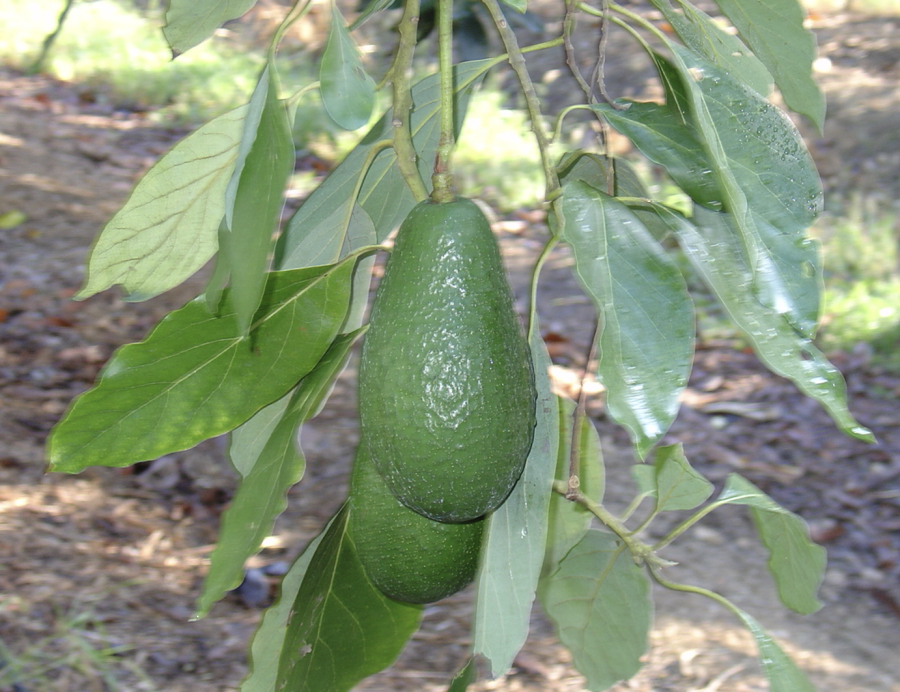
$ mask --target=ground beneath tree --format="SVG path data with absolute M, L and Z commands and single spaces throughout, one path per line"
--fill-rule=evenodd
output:
M 84 255 L 97 228 L 121 205 L 135 178 L 184 133 L 156 129 L 140 117 L 91 103 L 91 93 L 44 79 L 0 72 L 0 212 L 22 210 L 29 220 L 0 234 L 0 644 L 0 692 L 35 692 L 120 689 L 207 692 L 235 689 L 246 671 L 245 648 L 260 611 L 231 595 L 201 621 L 189 622 L 224 507 L 235 484 L 220 440 L 131 469 L 91 469 L 75 477 L 43 474 L 45 436 L 73 396 L 87 389 L 116 346 L 141 338 L 158 319 L 201 289 L 200 279 L 146 304 L 124 304 L 112 290 L 78 304 L 69 300 L 81 283 Z M 841 436 L 818 406 L 763 369 L 752 355 L 725 341 L 701 343 L 682 412 L 666 441 L 682 441 L 693 464 L 718 484 L 735 470 L 811 522 L 814 537 L 829 549 L 829 568 L 821 595 L 827 606 L 814 616 L 796 617 L 779 606 L 746 512 L 720 509 L 664 555 L 680 563 L 669 578 L 716 589 L 758 618 L 824 691 L 900 691 L 900 455 L 900 379 L 871 367 L 865 348 L 834 356 L 849 384 L 851 409 L 881 440 L 873 448 Z M 810 132 L 810 144 L 831 193 L 850 191 L 896 200 L 900 191 L 899 28 L 897 21 L 832 15 L 816 20 L 831 115 L 824 137 Z M 736 692 L 766 689 L 750 638 L 725 612 L 695 596 L 658 592 L 652 647 L 642 673 L 614 690 Z M 325 411 L 303 430 L 308 472 L 254 566 L 290 561 L 318 531 L 342 500 L 356 436 L 354 370 L 350 365 Z M 441 690 L 467 654 L 471 592 L 467 591 L 426 609 L 422 628 L 393 668 L 363 683 L 364 690 Z M 549 264 L 542 307 L 557 389 L 571 392 L 582 368 L 592 312 L 570 276 L 568 257 L 559 253 Z M 583 684 L 543 616 L 535 611 L 532 635 L 508 677 L 476 684 L 478 690 L 580 690 Z M 538 216 L 524 213 L 496 224 L 523 305 L 523 276 L 545 236 Z M 620 509 L 631 494 L 627 440 L 596 405 L 590 410 L 604 442 L 610 505 Z M 17 680 L 11 674 L 17 665 L 47 668 L 37 678 Z M 82 645 L 109 652 L 103 660 L 85 655 Z M 613 86 L 618 62 L 608 68 Z

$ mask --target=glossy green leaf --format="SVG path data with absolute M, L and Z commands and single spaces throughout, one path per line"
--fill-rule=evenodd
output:
M 761 541 L 769 552 L 768 567 L 776 583 L 780 599 L 785 606 L 801 614 L 808 614 L 817 611 L 822 605 L 817 596 L 818 589 L 822 581 L 826 564 L 826 549 L 810 541 L 808 527 L 801 517 L 783 508 L 754 485 L 736 474 L 730 474 L 717 502 L 723 504 L 737 504 L 749 506 Z
M 679 510 L 690 510 L 705 502 L 713 492 L 714 485 L 692 468 L 684 454 L 682 444 L 678 443 L 656 449 L 654 463 L 655 491 L 658 511 Z
M 275 429 L 279 424 L 296 391 L 291 389 L 287 394 L 256 412 L 252 417 L 232 431 L 230 436 L 229 457 L 233 466 L 242 478 L 246 477 L 253 469 L 261 453 Z
M 346 26 L 342 15 L 336 4 L 332 2 L 332 18 L 330 32 L 320 64 L 320 88 L 323 104 L 327 113 L 338 125 L 347 130 L 355 130 L 367 124 L 374 108 L 376 85 L 365 69 L 358 48 Z
M 611 183 L 615 197 L 626 197 L 649 198 L 650 194 L 645 188 L 633 166 L 626 159 L 610 158 L 599 154 L 583 151 L 573 151 L 566 154 L 557 168 L 562 186 L 574 180 L 581 180 L 597 190 L 607 191 Z M 662 241 L 671 230 L 655 214 L 637 210 L 633 211 L 657 241 Z
M 804 27 L 805 12 L 797 0 L 716 0 L 719 7 L 735 27 L 744 41 L 767 68 L 773 77 L 787 104 L 791 109 L 810 118 L 821 132 L 825 115 L 825 98 L 812 76 L 812 64 L 816 54 L 816 42 L 814 33 Z
M 773 84 L 773 78 L 761 61 L 755 56 L 739 38 L 725 31 L 707 14 L 686 0 L 679 0 L 677 9 L 672 6 L 668 0 L 652 0 L 654 6 L 661 11 L 666 20 L 686 45 L 763 96 L 767 96 Z
M 541 570 L 548 529 L 548 510 L 558 445 L 558 421 L 557 398 L 551 393 L 547 372 L 551 362 L 543 342 L 538 335 L 532 339 L 531 346 L 537 388 L 536 425 L 533 444 L 522 475 L 507 500 L 489 517 L 484 539 L 478 575 L 473 634 L 473 653 L 487 658 L 492 676 L 500 676 L 508 671 L 528 635 L 532 606 Z
M 276 519 L 287 506 L 286 493 L 302 477 L 306 462 L 296 445 L 297 431 L 300 424 L 312 417 L 346 363 L 350 348 L 363 330 L 352 333 L 337 337 L 316 366 L 298 385 L 276 421 L 262 427 L 254 426 L 255 445 L 232 445 L 230 452 L 235 467 L 243 469 L 242 480 L 223 517 L 217 544 L 210 558 L 210 566 L 198 601 L 197 616 L 201 618 L 218 599 L 242 582 L 244 561 L 257 552 L 264 539 L 269 535 Z M 235 454 L 247 450 L 249 459 L 237 459 Z M 272 406 L 282 407 L 283 398 Z M 265 407 L 267 423 L 270 416 Z
M 626 110 L 617 109 L 608 104 L 594 104 L 593 109 L 601 113 L 611 126 L 628 137 L 637 148 L 652 161 L 664 167 L 675 182 L 696 202 L 717 210 L 722 208 L 722 195 L 702 145 L 697 138 L 694 128 L 683 122 L 682 118 L 668 107 L 650 102 L 621 102 L 629 104 Z
M 348 308 L 352 260 L 337 265 L 270 274 L 257 320 L 251 329 L 252 341 L 243 337 L 228 292 L 225 297 L 220 318 L 209 313 L 202 296 L 166 316 L 144 341 L 119 348 L 93 388 L 76 399 L 51 433 L 48 443 L 50 470 L 74 473 L 92 465 L 125 466 L 191 447 L 201 441 L 234 429 L 263 407 L 281 397 L 319 362 L 344 320 Z
M 812 337 L 818 320 L 820 271 L 817 247 L 805 234 L 818 214 L 822 197 L 821 185 L 813 162 L 797 130 L 787 116 L 756 93 L 683 46 L 671 42 L 674 63 L 688 92 L 693 121 L 723 195 L 726 210 L 733 214 L 753 276 L 753 289 L 760 301 L 784 314 L 801 333 Z
M 285 104 L 278 98 L 278 83 L 273 66 L 269 64 L 263 71 L 251 101 L 234 172 L 226 193 L 226 219 L 228 229 L 226 246 L 227 264 L 231 280 L 231 298 L 243 333 L 247 333 L 262 299 L 273 234 L 277 230 L 283 205 L 283 190 L 293 170 L 294 153 L 291 129 Z
M 201 268 L 218 248 L 217 230 L 225 209 L 224 192 L 234 166 L 247 106 L 242 106 L 214 119 L 179 142 L 150 169 L 135 187 L 128 199 L 97 236 L 89 255 L 85 284 L 75 297 L 79 301 L 120 283 L 129 301 L 146 300 L 177 286 Z
M 370 583 L 359 561 L 353 541 L 347 529 L 347 510 L 346 505 L 335 519 L 313 556 L 296 596 L 288 618 L 275 689 L 293 692 L 344 692 L 364 678 L 381 670 L 393 662 L 418 626 L 422 607 L 390 600 Z
M 313 556 L 317 551 L 319 545 L 336 520 L 343 516 L 339 514 L 330 520 L 322 532 L 311 541 L 297 558 L 282 580 L 278 600 L 264 612 L 259 626 L 252 640 L 249 653 L 251 671 L 241 684 L 240 692 L 275 692 L 278 664 L 284 643 L 288 619 L 298 592 L 303 581 Z
M 382 242 L 402 221 L 416 203 L 397 166 L 393 148 L 386 148 L 377 153 L 368 167 L 366 163 L 376 144 L 388 140 L 392 133 L 392 120 L 389 112 L 372 129 L 361 142 L 309 197 L 288 223 L 276 249 L 276 266 L 283 270 L 313 265 L 314 248 L 344 247 L 345 237 L 357 235 L 360 231 L 353 226 L 358 217 L 348 212 L 354 192 L 361 177 L 363 181 L 356 202 L 363 208 L 374 225 L 378 242 Z M 414 146 L 419 156 L 419 169 L 424 181 L 429 185 L 440 129 L 440 100 L 438 75 L 431 75 L 418 83 L 412 88 L 413 109 L 411 119 Z M 455 105 L 457 127 L 461 127 L 470 94 L 492 64 L 489 60 L 454 65 Z
M 642 458 L 667 430 L 677 414 L 679 396 L 686 384 L 692 362 L 694 339 L 693 308 L 680 271 L 631 211 L 621 203 L 578 180 L 564 186 L 562 206 L 565 222 L 563 237 L 572 247 L 577 277 L 594 303 L 602 321 L 598 375 L 607 390 L 607 405 L 612 418 L 629 431 L 637 458 Z
M 257 0 L 169 0 L 165 14 L 166 25 L 163 29 L 163 33 L 172 50 L 173 56 L 176 57 L 210 37 L 220 27 L 226 22 L 241 16 L 255 4 Z
M 544 560 L 544 574 L 554 571 L 565 554 L 580 540 L 590 527 L 593 515 L 581 505 L 568 500 L 557 493 L 552 493 L 550 501 L 548 537 Z M 579 491 L 598 504 L 602 502 L 605 486 L 605 470 L 601 452 L 599 436 L 591 420 L 586 415 L 582 420 L 581 432 L 579 439 L 578 469 Z M 559 430 L 555 479 L 568 481 L 571 465 L 572 428 L 574 423 L 575 402 L 563 397 L 557 397 L 559 414 Z
M 467 688 L 476 680 L 477 669 L 474 658 L 470 658 L 465 665 L 453 678 L 446 692 L 466 692 Z
M 796 666 L 793 662 L 753 617 L 737 607 L 732 607 L 733 611 L 741 620 L 751 633 L 756 641 L 763 670 L 769 683 L 770 692 L 816 692 L 815 688 L 810 682 L 804 672 Z
M 540 594 L 542 607 L 555 624 L 560 641 L 571 652 L 576 669 L 585 676 L 587 689 L 598 692 L 606 690 L 617 682 L 632 677 L 641 667 L 640 658 L 647 649 L 647 639 L 652 617 L 652 604 L 649 579 L 643 569 L 634 563 L 629 552 L 613 535 L 597 530 L 590 530 L 566 555 L 556 572 L 541 580 Z
M 691 222 L 676 212 L 660 208 L 659 215 L 671 225 L 686 256 L 725 309 L 736 326 L 746 334 L 758 356 L 771 371 L 794 382 L 801 391 L 821 404 L 844 432 L 865 441 L 875 441 L 871 432 L 857 423 L 847 409 L 846 388 L 842 375 L 827 360 L 811 341 L 797 332 L 779 313 L 756 300 L 751 291 L 752 275 L 744 259 L 731 215 L 706 210 L 697 206 Z

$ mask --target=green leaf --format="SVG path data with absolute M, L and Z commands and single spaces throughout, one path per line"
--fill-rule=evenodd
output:
M 377 241 L 381 242 L 398 226 L 416 203 L 396 164 L 396 156 L 392 148 L 384 148 L 374 156 L 371 165 L 366 165 L 375 145 L 389 140 L 393 129 L 391 114 L 387 113 L 372 129 L 344 160 L 308 198 L 288 223 L 276 249 L 276 266 L 282 270 L 310 266 L 315 248 L 330 247 L 344 247 L 344 237 L 360 234 L 353 224 L 359 218 L 348 212 L 351 204 L 357 203 L 364 209 L 376 230 Z M 428 186 L 440 132 L 440 100 L 438 75 L 432 75 L 417 83 L 412 90 L 413 108 L 411 119 L 414 146 L 419 156 L 419 171 Z M 457 128 L 461 127 L 470 93 L 493 63 L 487 60 L 454 65 L 455 111 L 457 118 Z M 361 177 L 363 181 L 357 197 L 353 197 Z
M 826 550 L 810 540 L 806 523 L 797 515 L 783 508 L 750 482 L 735 474 L 730 474 L 717 502 L 723 504 L 737 504 L 749 506 L 761 541 L 769 552 L 768 567 L 776 583 L 780 599 L 785 606 L 801 614 L 810 614 L 821 608 L 822 604 L 817 597 L 818 589 L 822 581 L 826 564 Z
M 705 502 L 713 492 L 714 486 L 704 477 L 692 468 L 684 454 L 681 443 L 658 448 L 656 451 L 654 465 L 655 486 L 657 501 L 657 511 L 680 510 L 690 510 Z
M 453 678 L 446 692 L 466 692 L 469 686 L 475 680 L 477 671 L 474 658 L 470 658 L 465 665 Z
M 563 557 L 587 532 L 594 516 L 581 505 L 568 500 L 557 493 L 552 493 L 550 501 L 548 540 L 544 560 L 543 573 L 547 574 L 555 570 Z M 605 470 L 602 457 L 599 437 L 593 424 L 586 415 L 582 420 L 579 442 L 578 476 L 580 492 L 598 504 L 602 502 L 605 486 Z M 559 427 L 555 479 L 567 481 L 570 473 L 572 432 L 575 403 L 567 398 L 557 397 L 559 413 Z
M 725 31 L 707 14 L 686 0 L 679 0 L 677 9 L 673 8 L 668 0 L 652 0 L 654 6 L 662 12 L 665 18 L 685 44 L 690 48 L 753 89 L 762 96 L 767 96 L 773 84 L 773 78 L 765 66 L 739 38 Z
M 210 558 L 210 565 L 198 603 L 196 617 L 203 617 L 212 605 L 228 591 L 240 585 L 245 561 L 258 550 L 263 541 L 270 533 L 275 520 L 287 506 L 286 493 L 303 476 L 305 460 L 295 444 L 299 425 L 313 416 L 346 363 L 350 348 L 364 330 L 352 333 L 337 337 L 314 369 L 298 385 L 287 404 L 283 404 L 285 397 L 266 409 L 266 425 L 261 429 L 256 425 L 254 432 L 269 433 L 266 437 L 255 433 L 255 442 L 246 459 L 236 459 L 236 454 L 244 449 L 233 444 L 230 450 L 234 467 L 244 469 L 242 480 L 222 519 L 218 542 Z M 268 411 L 272 406 L 283 409 L 280 417 L 272 425 Z
M 221 318 L 209 314 L 202 296 L 166 316 L 144 341 L 120 348 L 106 366 L 96 386 L 76 399 L 48 438 L 50 470 L 74 473 L 92 465 L 121 467 L 191 447 L 205 439 L 227 432 L 250 418 L 257 410 L 283 396 L 298 380 L 314 368 L 337 333 L 348 309 L 352 261 L 335 266 L 310 268 L 270 274 L 257 322 L 250 328 L 254 346 L 243 336 L 228 292 L 225 297 Z
M 309 565 L 321 542 L 336 520 L 344 515 L 338 514 L 330 520 L 321 533 L 312 540 L 294 562 L 292 566 L 282 579 L 279 596 L 276 602 L 264 612 L 261 622 L 252 640 L 249 652 L 251 671 L 241 684 L 240 692 L 274 692 L 278 668 L 278 663 L 282 650 L 289 616 L 298 592 L 307 572 Z
M 85 299 L 116 284 L 121 284 L 129 301 L 146 300 L 177 286 L 203 266 L 215 252 L 218 246 L 217 229 L 225 210 L 224 193 L 235 162 L 247 107 L 242 106 L 214 119 L 179 142 L 151 168 L 136 186 L 123 206 L 98 234 L 90 253 L 85 284 L 74 298 Z
M 750 631 L 756 641 L 762 666 L 769 683 L 770 692 L 816 692 L 803 671 L 797 667 L 754 618 L 739 608 L 732 606 L 733 611 Z
M 508 671 L 528 634 L 532 607 L 541 570 L 548 529 L 548 509 L 558 444 L 558 414 L 556 397 L 551 393 L 547 371 L 551 361 L 540 336 L 533 336 L 531 346 L 537 390 L 536 416 L 537 420 L 533 444 L 522 475 L 507 500 L 488 518 L 478 575 L 473 634 L 473 652 L 484 656 L 488 660 L 492 676 L 496 677 Z
M 338 125 L 347 130 L 355 130 L 363 126 L 368 122 L 374 108 L 376 87 L 374 82 L 364 69 L 358 48 L 345 25 L 343 17 L 336 4 L 332 2 L 332 15 L 331 28 L 320 65 L 320 87 L 323 104 L 328 114 Z
M 597 190 L 608 191 L 609 180 L 612 179 L 614 196 L 623 197 L 649 198 L 650 196 L 632 165 L 624 159 L 609 158 L 602 155 L 583 151 L 573 151 L 566 154 L 558 166 L 560 181 L 563 186 L 569 182 L 576 180 L 581 180 Z M 633 211 L 657 241 L 662 241 L 670 232 L 668 226 L 653 213 L 637 210 Z
M 292 390 L 284 396 L 259 410 L 249 419 L 231 432 L 229 450 L 229 456 L 233 466 L 242 478 L 246 477 L 253 469 L 261 453 L 275 429 L 279 424 L 296 391 Z
M 732 217 L 728 214 L 711 212 L 698 206 L 694 211 L 693 223 L 674 211 L 659 208 L 659 215 L 671 225 L 685 254 L 704 281 L 715 294 L 736 326 L 746 334 L 758 356 L 772 372 L 789 379 L 805 394 L 821 404 L 845 433 L 868 442 L 875 441 L 872 433 L 857 423 L 847 409 L 846 390 L 843 378 L 809 339 L 798 333 L 779 313 L 756 300 L 751 291 L 752 275 L 743 257 Z
M 698 136 L 705 148 L 725 201 L 725 209 L 734 216 L 753 275 L 753 288 L 761 302 L 784 314 L 801 333 L 812 337 L 818 320 L 820 271 L 817 247 L 804 233 L 818 215 L 822 196 L 821 185 L 813 162 L 796 128 L 784 113 L 713 65 L 678 44 L 670 43 L 674 62 L 689 95 L 691 114 Z
M 247 333 L 262 298 L 272 237 L 278 226 L 283 205 L 283 190 L 293 170 L 294 153 L 290 122 L 284 103 L 278 97 L 278 84 L 274 68 L 270 63 L 264 68 L 252 98 L 233 175 L 226 193 L 226 219 L 227 226 L 226 259 L 231 279 L 232 299 L 243 334 Z
M 520 13 L 526 12 L 527 8 L 527 0 L 501 0 L 504 4 Z
M 399 7 L 400 3 L 395 0 L 368 0 L 363 7 L 357 8 L 362 10 L 360 14 L 356 17 L 350 26 L 350 32 L 358 28 L 374 14 L 389 7 L 394 8 L 394 6 Z
M 562 206 L 565 222 L 563 237 L 572 247 L 578 279 L 594 303 L 603 325 L 600 341 L 599 379 L 607 389 L 607 405 L 612 418 L 629 431 L 637 458 L 642 458 L 667 430 L 677 413 L 679 396 L 686 384 L 692 362 L 694 338 L 693 308 L 680 271 L 631 211 L 621 203 L 578 180 L 564 186 Z
M 368 581 L 347 528 L 348 511 L 345 505 L 327 532 L 312 558 L 287 619 L 287 629 L 278 668 L 277 690 L 296 692 L 344 692 L 364 678 L 381 670 L 393 662 L 417 627 L 422 607 L 393 601 L 382 594 Z
M 816 36 L 802 25 L 805 18 L 803 8 L 797 0 L 716 0 L 719 7 L 735 27 L 746 44 L 750 47 L 772 75 L 788 106 L 793 110 L 810 118 L 821 132 L 825 115 L 825 99 L 812 76 L 812 65 L 816 52 Z
M 255 4 L 257 0 L 169 0 L 165 15 L 166 25 L 163 29 L 163 33 L 173 52 L 173 57 L 176 57 L 210 37 L 214 31 L 226 22 L 241 16 Z
M 608 104 L 596 104 L 591 107 L 602 114 L 612 127 L 628 137 L 637 148 L 652 161 L 664 167 L 675 182 L 696 202 L 717 210 L 722 208 L 722 195 L 702 145 L 697 138 L 694 128 L 683 122 L 682 118 L 668 107 L 649 102 L 627 102 L 630 106 L 623 111 Z
M 592 529 L 566 555 L 556 572 L 542 580 L 539 593 L 544 610 L 554 623 L 560 640 L 571 652 L 576 669 L 585 676 L 587 689 L 598 692 L 607 689 L 617 682 L 632 677 L 641 667 L 640 657 L 646 652 L 648 633 L 652 617 L 652 602 L 650 596 L 650 584 L 645 572 L 633 561 L 629 552 L 613 535 Z

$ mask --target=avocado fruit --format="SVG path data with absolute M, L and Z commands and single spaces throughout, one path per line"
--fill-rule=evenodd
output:
M 484 525 L 484 518 L 469 523 L 451 524 L 433 521 L 407 508 L 394 497 L 373 464 L 365 444 L 361 442 L 354 462 L 350 485 L 349 535 L 353 541 L 360 561 L 370 581 L 383 593 L 394 600 L 419 604 L 435 602 L 458 591 L 473 581 L 477 567 Z
M 512 293 L 506 280 L 497 242 L 481 209 L 471 200 L 459 198 L 449 203 L 422 202 L 415 206 L 401 225 L 373 303 L 369 329 L 362 348 L 359 375 L 359 407 L 361 427 L 373 462 L 393 494 L 406 506 L 431 519 L 450 523 L 470 521 L 501 506 L 521 474 L 534 437 L 536 392 L 530 352 L 514 310 Z

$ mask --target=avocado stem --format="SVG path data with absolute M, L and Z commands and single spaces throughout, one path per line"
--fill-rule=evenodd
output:
M 436 153 L 432 182 L 433 186 L 432 199 L 438 203 L 449 203 L 455 199 L 452 187 L 451 158 L 455 143 L 454 122 L 453 55 L 453 31 L 452 22 L 453 0 L 437 0 L 438 20 L 440 89 L 440 136 Z

